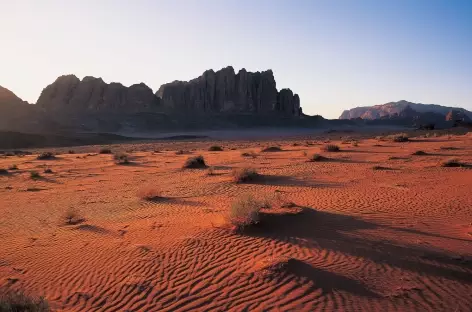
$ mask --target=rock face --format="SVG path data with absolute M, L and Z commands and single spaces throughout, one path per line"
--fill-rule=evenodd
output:
M 463 111 L 456 109 L 451 109 L 446 116 L 446 121 L 455 121 L 453 122 L 459 121 L 466 122 L 470 122 L 471 120 Z
M 357 107 L 349 110 L 345 110 L 339 118 L 340 119 L 353 119 L 358 118 L 374 120 L 394 115 L 399 114 L 408 107 L 419 113 L 433 113 L 440 114 L 445 117 L 451 109 L 459 110 L 467 116 L 472 117 L 472 112 L 466 110 L 461 108 L 461 109 L 449 107 L 433 104 L 426 104 L 414 103 L 402 100 L 397 102 L 390 102 L 385 104 L 372 106 L 362 107 Z
M 199 77 L 188 82 L 178 81 L 162 85 L 156 93 L 165 107 L 181 112 L 197 112 L 201 113 L 210 112 L 238 112 L 261 113 L 278 112 L 289 115 L 297 116 L 301 115 L 299 96 L 288 89 L 277 91 L 275 79 L 271 70 L 260 72 L 249 72 L 242 68 L 236 75 L 233 67 L 227 67 L 215 72 L 211 70 L 207 70 Z
M 155 111 L 159 109 L 159 98 L 153 94 L 152 90 L 143 83 L 126 87 L 119 83 L 113 83 L 107 84 L 101 78 L 87 77 L 80 80 L 74 75 L 67 75 L 58 77 L 55 82 L 45 88 L 42 92 L 37 102 L 38 106 L 48 111 L 57 111 L 69 113 L 85 113 L 108 112 L 121 113 L 151 111 Z

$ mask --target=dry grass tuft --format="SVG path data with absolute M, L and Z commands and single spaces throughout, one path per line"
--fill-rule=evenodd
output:
M 214 145 L 216 146 L 212 146 L 207 150 L 212 151 L 223 151 L 223 148 L 220 146 L 218 146 Z
M 409 140 L 409 136 L 405 133 L 399 133 L 401 134 L 396 134 L 387 136 L 387 139 L 392 141 L 395 142 L 408 142 Z
M 200 156 L 189 157 L 186 161 L 183 166 L 183 168 L 192 169 L 196 169 L 207 168 L 207 166 L 206 164 L 203 156 L 199 155 Z
M 278 152 L 282 151 L 282 148 L 278 146 L 270 146 L 272 147 L 268 147 L 260 151 L 263 152 Z
M 239 183 L 244 183 L 254 181 L 255 179 L 259 177 L 259 175 L 255 169 L 246 167 L 244 168 L 237 168 L 233 169 L 232 174 L 234 182 Z
M 85 219 L 82 215 L 77 209 L 73 208 L 69 208 L 64 214 L 63 216 L 63 220 L 66 225 L 75 225 L 81 223 L 85 221 Z
M 243 157 L 250 157 L 255 158 L 257 157 L 257 153 L 253 152 L 255 151 L 252 151 L 248 152 L 242 152 L 241 155 Z
M 412 155 L 419 156 L 424 156 L 429 154 L 421 150 L 417 150 L 419 151 L 414 151 L 416 152 L 412 153 Z
M 48 303 L 44 297 L 37 297 L 28 296 L 22 292 L 8 292 L 0 295 L 0 311 L 3 312 L 47 312 L 51 311 Z
M 18 170 L 18 168 L 16 164 L 12 164 L 8 169 L 9 170 Z
M 328 144 L 323 147 L 323 151 L 328 152 L 339 152 L 341 150 L 339 146 L 332 144 Z
M 53 173 L 52 169 L 48 168 L 44 170 L 44 173 L 47 174 L 52 174 Z
M 328 158 L 323 156 L 319 154 L 313 154 L 309 159 L 310 162 L 319 162 L 328 160 Z
M 256 224 L 259 222 L 259 214 L 261 209 L 263 208 L 264 204 L 257 200 L 256 200 L 252 195 L 248 194 L 236 200 L 232 203 L 229 215 L 229 219 L 230 223 L 234 226 L 236 230 L 242 230 L 248 226 Z
M 40 173 L 36 171 L 31 171 L 30 174 L 30 178 L 33 179 L 40 179 L 41 177 Z
M 114 155 L 114 159 L 117 164 L 121 165 L 125 165 L 130 164 L 129 156 L 125 153 L 115 153 Z
M 140 199 L 148 201 L 156 201 L 164 198 L 158 190 L 152 187 L 147 187 L 140 190 L 137 195 Z
M 108 148 L 102 148 L 99 150 L 99 154 L 112 154 L 112 150 Z
M 450 159 L 446 161 L 445 161 L 440 165 L 443 167 L 462 167 L 465 165 L 458 160 L 459 159 Z
M 51 160 L 56 158 L 54 154 L 51 152 L 44 152 L 37 156 L 38 161 L 39 160 Z

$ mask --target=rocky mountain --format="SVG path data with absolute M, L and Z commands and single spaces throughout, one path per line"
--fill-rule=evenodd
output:
M 301 112 L 299 96 L 288 89 L 277 90 L 273 72 L 269 70 L 261 72 L 249 72 L 242 68 L 236 75 L 234 68 L 229 66 L 218 71 L 207 70 L 199 77 L 188 82 L 176 81 L 161 86 L 156 94 L 162 101 L 164 106 L 180 111 L 201 112 L 239 112 L 260 113 L 279 112 L 288 115 L 299 116 Z
M 349 110 L 345 110 L 338 119 L 356 119 L 354 118 L 368 119 L 372 120 L 390 116 L 401 113 L 404 109 L 408 107 L 419 113 L 433 113 L 440 114 L 445 117 L 452 109 L 461 112 L 470 118 L 472 118 L 472 112 L 466 110 L 462 108 L 457 108 L 449 107 L 433 104 L 428 104 L 414 103 L 403 100 L 396 102 L 390 102 L 385 104 L 372 106 L 361 107 L 357 107 Z
M 107 112 L 120 113 L 147 112 L 158 111 L 160 107 L 160 100 L 149 87 L 142 83 L 126 87 L 119 83 L 113 83 L 107 84 L 100 78 L 86 77 L 81 80 L 72 74 L 58 77 L 55 82 L 47 86 L 42 92 L 36 104 L 45 110 L 51 112 L 74 113 L 103 113 Z

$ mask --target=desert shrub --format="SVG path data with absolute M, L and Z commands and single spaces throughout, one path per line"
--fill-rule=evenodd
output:
M 234 182 L 239 183 L 243 183 L 247 182 L 254 181 L 259 175 L 255 169 L 246 167 L 244 168 L 237 168 L 233 169 L 232 174 Z
M 140 198 L 144 200 L 150 201 L 154 201 L 164 198 L 158 190 L 152 187 L 147 187 L 140 190 L 137 195 Z
M 51 311 L 47 302 L 44 297 L 37 297 L 28 296 L 22 292 L 9 292 L 4 294 L 0 294 L 0 311 L 3 312 L 47 312 Z
M 14 156 L 16 155 L 12 152 L 7 152 L 3 155 L 8 156 Z
M 459 150 L 459 148 L 455 147 L 450 147 L 444 146 L 446 147 L 440 147 L 440 150 Z
M 323 149 L 326 152 L 338 152 L 340 151 L 340 147 L 336 145 L 332 144 L 328 144 L 324 146 Z
M 353 141 L 352 144 L 353 147 L 358 147 L 358 141 Z
M 390 168 L 377 165 L 372 168 L 374 170 L 390 170 Z
M 218 146 L 214 145 L 216 146 L 211 146 L 209 149 L 209 151 L 223 151 L 223 148 L 220 146 Z
M 45 174 L 52 174 L 53 173 L 52 169 L 48 168 L 47 167 L 44 171 Z
M 75 154 L 75 151 L 74 150 L 70 150 L 69 149 L 68 154 Z
M 282 148 L 277 146 L 270 146 L 272 147 L 268 147 L 262 150 L 261 152 L 277 152 L 282 151 Z
M 458 159 L 450 159 L 445 161 L 440 165 L 443 167 L 461 167 L 465 164 L 461 163 Z
M 215 169 L 212 165 L 212 167 L 209 167 L 207 171 L 207 175 L 211 176 L 214 175 L 215 175 Z
M 232 203 L 229 216 L 229 220 L 232 225 L 236 227 L 236 229 L 241 230 L 248 226 L 255 224 L 259 222 L 259 215 L 260 211 L 263 207 L 263 205 L 260 201 L 256 200 L 253 196 L 248 194 L 236 200 Z
M 112 150 L 109 148 L 102 148 L 99 150 L 99 154 L 112 154 Z
M 190 154 L 190 152 L 185 150 L 178 150 L 180 151 L 176 151 L 175 154 L 177 155 Z
M 55 155 L 51 152 L 44 152 L 37 156 L 38 161 L 39 160 L 50 160 L 55 158 Z
M 427 155 L 427 153 L 421 150 L 417 150 L 419 151 L 414 151 L 416 152 L 412 153 L 412 155 L 421 156 Z
M 185 168 L 191 169 L 206 168 L 207 166 L 206 164 L 203 156 L 199 155 L 200 156 L 189 157 L 186 161 L 183 166 Z
M 253 151 L 249 151 L 251 152 L 242 152 L 241 155 L 243 157 L 249 157 L 256 158 L 257 156 L 257 154 Z
M 319 154 L 313 154 L 309 159 L 309 161 L 314 162 L 318 162 L 327 160 L 327 158 Z
M 130 163 L 129 156 L 125 153 L 115 153 L 114 155 L 114 159 L 117 164 L 121 165 L 125 165 Z
M 18 170 L 18 168 L 16 164 L 13 164 L 7 169 L 12 170 Z
M 39 172 L 35 171 L 31 171 L 30 174 L 30 178 L 33 179 L 37 179 L 41 178 L 41 176 Z
M 6 169 L 2 168 L 0 168 L 0 175 L 7 175 L 8 173 L 8 171 Z
M 85 221 L 85 219 L 82 215 L 77 209 L 73 208 L 69 208 L 64 214 L 63 217 L 64 223 L 67 225 L 73 225 L 81 223 Z
M 388 136 L 387 138 L 392 141 L 395 142 L 408 142 L 409 140 L 409 139 L 408 135 L 404 133 L 399 133 L 401 134 L 396 134 Z

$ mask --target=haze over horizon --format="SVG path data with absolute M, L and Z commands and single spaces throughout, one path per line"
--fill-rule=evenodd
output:
M 0 0 L 0 31 L 2 46 L 0 50 L 0 86 L 7 88 L 24 100 L 34 104 L 43 89 L 60 75 L 74 74 L 80 78 L 87 76 L 101 77 L 105 82 L 120 82 L 127 86 L 144 81 L 155 92 L 162 84 L 177 80 L 191 80 L 209 69 L 217 70 L 232 65 L 236 72 L 242 68 L 252 71 L 273 70 L 278 89 L 289 88 L 299 94 L 304 112 L 311 115 L 319 114 L 327 118 L 336 118 L 346 109 L 401 100 L 461 107 L 472 110 L 472 18 L 472 1 L 419 0 L 379 1 L 366 0 L 354 1 L 267 1 L 219 1 L 215 0 L 159 1 L 64 1 Z

